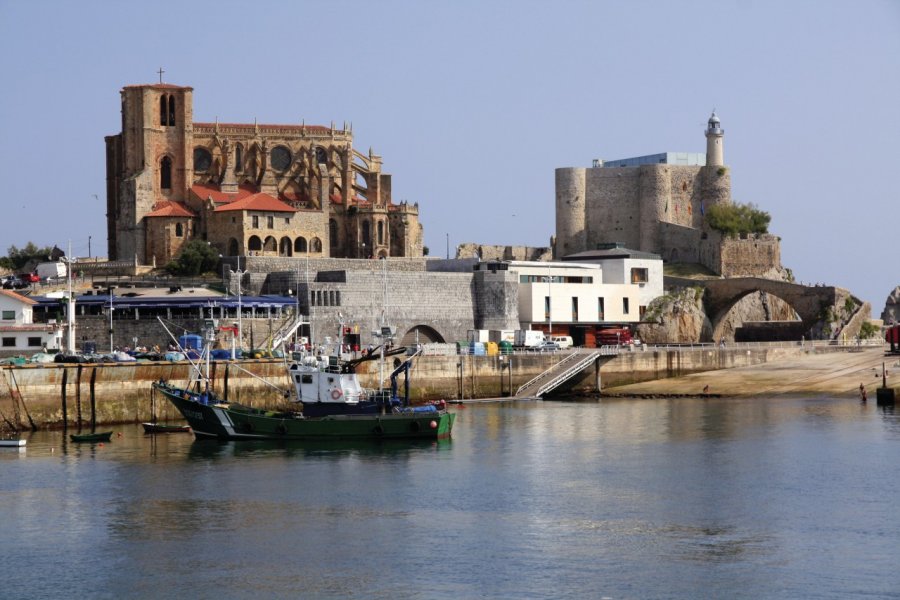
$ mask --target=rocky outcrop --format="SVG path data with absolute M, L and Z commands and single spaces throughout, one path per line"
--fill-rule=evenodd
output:
M 655 344 L 660 343 L 710 341 L 713 330 L 702 306 L 703 289 L 699 288 L 675 288 L 665 295 L 651 302 L 644 317 L 645 322 L 637 326 L 638 337 L 645 343 Z
M 881 319 L 887 324 L 900 322 L 900 286 L 898 286 L 890 293 L 886 301 L 884 310 L 881 315 Z

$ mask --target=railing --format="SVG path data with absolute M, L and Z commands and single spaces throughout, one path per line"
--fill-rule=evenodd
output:
M 558 387 L 580 372 L 602 354 L 600 349 L 595 350 L 587 349 L 577 349 L 569 354 L 561 361 L 518 388 L 515 395 L 519 397 L 527 395 L 539 397 Z M 532 388 L 537 391 L 528 393 Z

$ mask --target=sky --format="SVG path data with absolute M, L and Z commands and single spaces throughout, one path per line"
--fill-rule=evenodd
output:
M 331 124 L 353 123 L 355 149 L 380 154 L 392 178 L 394 201 L 417 202 L 430 254 L 442 257 L 460 243 L 547 246 L 555 228 L 555 168 L 590 166 L 594 158 L 611 159 L 669 151 L 705 152 L 704 126 L 713 108 L 721 119 L 734 201 L 754 204 L 771 214 L 770 232 L 781 237 L 782 262 L 799 281 L 841 286 L 872 305 L 877 318 L 889 293 L 900 284 L 900 227 L 895 173 L 900 127 L 900 1 L 553 1 L 229 1 L 0 0 L 0 64 L 4 79 L 0 102 L 0 176 L 6 187 L 0 215 L 0 255 L 12 245 L 72 245 L 74 256 L 106 255 L 104 137 L 121 132 L 120 89 L 127 85 L 157 82 L 162 67 L 164 82 L 193 87 L 195 121 Z

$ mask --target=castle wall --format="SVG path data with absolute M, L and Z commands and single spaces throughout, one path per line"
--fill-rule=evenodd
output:
M 483 261 L 495 260 L 502 261 L 546 261 L 551 260 L 551 249 L 547 247 L 512 246 L 490 245 L 484 245 L 472 243 L 462 243 L 457 246 L 456 255 L 457 259 L 472 258 L 479 258 Z
M 570 248 L 569 254 L 597 247 L 597 244 L 605 242 L 621 242 L 627 247 L 636 249 L 641 247 L 641 216 L 640 205 L 641 191 L 640 168 L 601 168 L 586 169 L 586 186 L 585 227 L 586 233 L 583 246 Z
M 701 230 L 692 227 L 671 223 L 660 223 L 660 248 L 664 250 L 663 259 L 668 262 L 675 263 L 701 263 L 700 252 Z
M 769 234 L 761 234 L 739 239 L 729 237 L 722 240 L 721 249 L 721 274 L 726 277 L 773 276 L 781 270 L 780 253 L 780 242 L 777 236 Z

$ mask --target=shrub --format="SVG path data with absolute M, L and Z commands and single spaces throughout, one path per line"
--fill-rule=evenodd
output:
M 195 276 L 207 272 L 215 270 L 219 260 L 218 252 L 203 240 L 193 240 L 186 243 L 177 257 L 166 266 L 166 270 L 173 275 L 184 276 Z
M 711 228 L 724 234 L 733 236 L 752 233 L 759 234 L 768 233 L 768 226 L 772 217 L 766 212 L 758 209 L 752 204 L 716 204 L 706 210 L 706 221 Z

